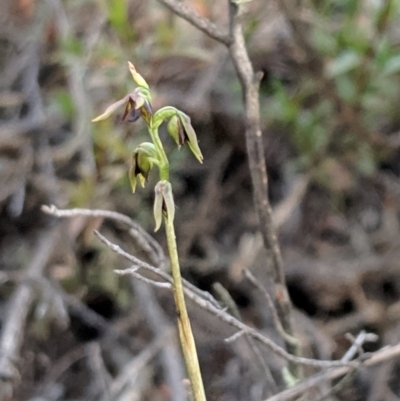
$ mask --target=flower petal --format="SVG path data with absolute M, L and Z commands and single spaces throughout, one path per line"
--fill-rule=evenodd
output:
M 147 83 L 143 77 L 137 72 L 134 66 L 131 62 L 128 61 L 128 65 L 134 81 L 135 81 L 138 86 L 143 87 L 147 89 L 149 89 L 149 87 Z
M 129 179 L 132 191 L 132 193 L 135 193 L 136 188 L 137 184 L 136 176 L 135 171 L 136 166 L 132 165 L 129 170 Z
M 134 122 L 138 120 L 140 118 L 141 114 L 139 110 L 134 108 L 132 108 L 129 112 L 126 120 L 129 122 Z
M 171 183 L 167 181 L 163 181 L 164 185 L 163 186 L 163 198 L 164 204 L 166 211 L 166 216 L 168 220 L 172 222 L 174 220 L 175 212 L 175 206 L 173 196 Z
M 180 120 L 183 126 L 186 135 L 189 148 L 201 164 L 203 161 L 203 156 L 198 144 L 197 136 L 195 132 L 191 123 L 190 117 L 185 114 L 182 112 L 179 113 Z
M 160 182 L 156 185 L 155 190 L 155 196 L 153 210 L 155 222 L 155 230 L 153 231 L 158 231 L 161 226 L 162 222 L 163 214 L 162 207 L 163 209 L 163 197 L 162 192 L 160 188 L 160 183 L 162 182 Z
M 104 120 L 108 118 L 111 114 L 128 101 L 129 96 L 125 96 L 124 98 L 114 103 L 107 108 L 104 113 L 97 117 L 92 120 L 92 122 L 96 122 Z

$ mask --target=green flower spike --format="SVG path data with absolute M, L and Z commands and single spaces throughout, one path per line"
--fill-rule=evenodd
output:
M 132 157 L 132 164 L 129 173 L 129 178 L 133 194 L 135 192 L 138 180 L 143 188 L 147 181 L 149 173 L 154 164 L 159 164 L 157 152 L 155 146 L 151 143 L 146 142 L 139 145 L 135 150 Z
M 189 116 L 182 112 L 177 110 L 177 113 L 173 116 L 170 119 L 167 126 L 167 130 L 177 144 L 179 148 L 186 143 L 187 143 L 190 149 L 194 155 L 198 160 L 201 164 L 203 161 L 203 156 L 199 147 L 198 143 L 197 136 L 191 124 L 191 121 Z
M 158 182 L 155 188 L 154 215 L 156 225 L 155 226 L 155 232 L 161 227 L 162 221 L 162 217 L 164 216 L 169 220 L 173 221 L 175 213 L 175 206 L 173 198 L 172 189 L 170 182 L 163 180 Z

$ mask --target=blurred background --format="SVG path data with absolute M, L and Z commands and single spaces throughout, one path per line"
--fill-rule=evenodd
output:
M 225 47 L 209 38 L 153 0 L 0 0 L 0 319 L 3 325 L 14 314 L 23 313 L 17 349 L 0 342 L 0 377 L 4 400 L 184 400 L 183 365 L 176 340 L 174 310 L 170 293 L 112 273 L 128 264 L 100 243 L 92 232 L 103 224 L 102 219 L 81 217 L 60 221 L 41 212 L 41 205 L 111 210 L 126 214 L 153 233 L 152 201 L 157 174 L 152 172 L 147 187 L 131 194 L 127 173 L 134 148 L 148 137 L 143 122 L 123 123 L 119 114 L 94 125 L 90 120 L 134 88 L 126 63 L 130 59 L 152 88 L 154 109 L 170 104 L 191 115 L 205 159 L 201 166 L 186 149 L 178 150 L 164 129 L 161 134 L 169 153 L 177 208 L 176 225 L 183 275 L 201 289 L 223 298 L 215 283 L 221 283 L 235 301 L 243 321 L 278 341 L 264 297 L 241 275 L 246 267 L 269 289 L 268 263 L 258 231 L 246 154 L 241 89 Z M 279 2 L 254 0 L 244 4 L 243 24 L 250 56 L 256 71 L 261 71 L 261 115 L 272 206 L 284 257 L 288 288 L 295 308 L 294 319 L 306 356 L 326 359 L 342 357 L 350 344 L 345 335 L 365 329 L 379 335 L 379 341 L 366 347 L 371 352 L 400 339 L 400 111 L 400 2 L 396 0 L 311 0 L 280 8 Z M 269 395 L 264 373 L 243 339 L 228 345 L 224 340 L 234 331 L 203 311 L 189 305 L 209 400 L 261 400 Z M 364 371 L 335 397 L 341 400 L 399 400 L 400 362 L 395 360 Z M 224 28 L 228 22 L 226 1 L 185 0 L 187 5 Z M 136 254 L 134 244 L 118 224 L 104 221 L 102 232 Z M 282 389 L 281 362 L 266 353 L 276 385 Z M 154 235 L 165 249 L 165 240 L 162 230 Z

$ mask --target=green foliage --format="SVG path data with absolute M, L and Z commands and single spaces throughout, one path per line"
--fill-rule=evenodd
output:
M 62 117 L 68 120 L 72 119 L 75 111 L 74 102 L 73 104 L 72 98 L 70 92 L 63 88 L 59 88 L 55 90 L 50 94 L 49 105 L 49 112 Z
M 358 0 L 345 1 L 315 2 L 315 23 L 311 25 L 308 38 L 317 58 L 321 61 L 322 70 L 314 69 L 311 64 L 302 70 L 300 77 L 289 87 L 276 82 L 273 85 L 273 96 L 266 100 L 265 113 L 266 121 L 288 133 L 297 155 L 298 167 L 315 169 L 315 160 L 319 159 L 321 149 L 329 153 L 325 156 L 332 156 L 350 163 L 353 169 L 363 176 L 373 174 L 383 157 L 387 157 L 389 151 L 383 152 L 372 139 L 377 135 L 384 141 L 391 132 L 396 130 L 399 120 L 397 106 L 400 100 L 400 51 L 393 29 L 397 23 L 400 12 L 400 4 L 397 0 L 366 5 Z
M 135 40 L 135 32 L 132 26 L 129 21 L 128 10 L 128 4 L 127 0 L 110 0 L 105 2 L 107 9 L 107 14 L 110 24 L 115 30 L 118 34 L 118 37 L 122 40 L 126 42 L 133 41 Z

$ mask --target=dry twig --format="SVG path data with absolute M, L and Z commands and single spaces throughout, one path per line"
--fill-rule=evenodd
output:
M 249 336 L 258 341 L 278 356 L 289 362 L 322 368 L 341 367 L 344 365 L 342 361 L 326 361 L 294 356 L 276 344 L 257 330 L 250 327 L 229 314 L 220 307 L 218 303 L 210 293 L 202 291 L 187 281 L 183 279 L 184 291 L 186 296 L 194 302 L 201 308 L 207 311 L 229 325 L 239 330 L 246 332 Z M 119 246 L 111 242 L 96 230 L 95 233 L 102 242 L 109 248 L 135 265 L 134 270 L 139 267 L 155 274 L 168 283 L 172 283 L 172 277 L 166 272 L 154 266 L 139 259 L 125 251 Z M 50 214 L 61 217 L 72 217 L 80 215 L 93 216 L 100 216 L 112 218 L 115 217 L 118 221 L 122 221 L 120 213 L 110 212 L 99 210 L 98 211 L 82 209 L 60 210 L 55 207 L 42 206 L 42 210 Z M 126 215 L 123 220 L 130 220 Z M 345 365 L 354 366 L 353 362 Z M 129 225 L 135 224 L 132 221 Z
M 2 329 L 2 333 L 0 341 L 0 400 L 2 401 L 11 396 L 13 382 L 18 378 L 18 372 L 15 365 L 19 358 L 20 349 L 22 344 L 25 325 L 28 314 L 35 295 L 35 290 L 33 286 L 36 280 L 40 279 L 44 273 L 48 261 L 50 257 L 55 244 L 56 236 L 54 235 L 56 228 L 41 235 L 38 243 L 32 256 L 32 261 L 26 271 L 25 279 L 18 286 L 12 295 L 9 301 L 7 315 Z
M 263 295 L 272 314 L 273 321 L 276 329 L 281 336 L 288 343 L 292 343 L 295 347 L 299 341 L 295 338 L 286 333 L 280 321 L 276 310 L 272 300 L 268 292 L 248 269 L 246 268 L 244 272 L 245 277 L 249 280 L 251 284 L 255 286 Z
M 184 374 L 183 363 L 175 337 L 171 335 L 163 345 L 160 357 L 164 370 L 166 382 L 170 389 L 171 397 L 172 401 L 186 401 L 186 392 L 183 383 Z M 158 302 L 151 288 L 135 280 L 131 280 L 133 286 L 137 295 L 150 327 L 156 338 L 162 337 L 162 333 L 168 332 L 172 332 L 172 327 L 168 322 L 163 311 Z M 171 287 L 171 284 L 165 283 Z
M 207 35 L 219 42 L 228 46 L 230 45 L 231 39 L 230 35 L 221 31 L 219 27 L 209 20 L 201 16 L 187 6 L 182 2 L 174 0 L 158 0 L 168 8 L 175 14 L 179 16 L 187 21 L 196 27 Z
M 85 174 L 92 174 L 95 170 L 95 164 L 92 146 L 90 117 L 91 113 L 90 107 L 90 103 L 87 98 L 84 79 L 85 71 L 85 67 L 79 59 L 75 58 L 67 65 L 68 73 L 68 85 L 75 108 L 75 113 L 76 117 L 73 122 L 75 135 L 68 143 L 54 152 L 53 160 L 64 161 L 70 159 L 76 151 L 80 151 L 83 157 L 85 163 L 83 166 Z M 71 40 L 72 34 L 70 25 L 61 0 L 46 0 L 52 9 L 53 9 L 57 32 L 61 40 L 64 41 Z
M 297 385 L 265 400 L 266 401 L 289 401 L 303 394 L 312 388 L 320 385 L 324 382 L 333 380 L 347 374 L 349 371 L 353 370 L 355 365 L 351 366 L 345 366 L 319 373 L 303 381 Z M 364 367 L 374 366 L 383 362 L 400 356 L 400 344 L 390 347 L 386 347 L 374 353 L 370 358 L 363 362 Z
M 270 394 L 271 395 L 277 392 L 278 387 L 273 377 L 270 369 L 265 360 L 257 343 L 245 331 L 241 330 L 224 340 L 228 343 L 232 343 L 237 340 L 243 336 L 245 339 L 255 359 L 258 363 L 264 373 L 265 381 L 265 385 L 266 395 Z M 217 282 L 213 286 L 214 290 L 217 292 L 228 309 L 233 316 L 240 321 L 243 321 L 238 307 L 234 300 L 229 293 L 221 284 Z
M 272 275 L 274 283 L 278 314 L 284 329 L 291 337 L 295 336 L 291 320 L 292 308 L 285 281 L 282 256 L 275 229 L 272 216 L 272 209 L 268 197 L 268 179 L 267 175 L 262 134 L 260 122 L 259 85 L 260 77 L 254 71 L 246 47 L 241 21 L 241 4 L 232 0 L 228 0 L 229 10 L 229 33 L 227 37 L 215 34 L 215 26 L 179 1 L 175 0 L 158 0 L 176 14 L 200 29 L 208 35 L 227 46 L 238 77 L 241 84 L 244 97 L 247 154 L 249 163 L 253 190 L 253 197 L 264 245 L 269 253 L 272 263 Z M 294 355 L 299 355 L 299 348 L 291 343 L 286 343 L 287 349 Z M 294 371 L 297 369 L 293 366 Z

